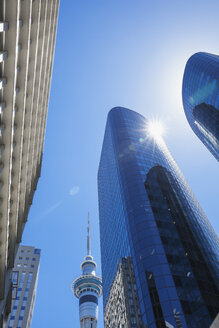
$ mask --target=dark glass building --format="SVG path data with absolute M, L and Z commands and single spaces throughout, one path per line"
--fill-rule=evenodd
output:
M 193 55 L 187 62 L 184 74 L 182 91 L 184 110 L 189 123 L 195 133 L 217 159 L 219 161 L 219 56 L 201 52 Z
M 208 328 L 216 316 L 219 310 L 218 288 L 219 284 L 218 247 L 218 240 L 216 235 L 162 139 L 150 137 L 147 131 L 148 121 L 141 115 L 126 108 L 116 107 L 109 112 L 106 127 L 98 175 L 98 183 L 101 249 L 103 284 L 103 298 L 105 310 L 109 300 L 110 290 L 116 275 L 117 267 L 122 258 L 127 256 L 132 258 L 142 319 L 144 327 Z

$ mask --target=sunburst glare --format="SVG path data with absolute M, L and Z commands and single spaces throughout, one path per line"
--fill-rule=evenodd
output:
M 161 138 L 164 132 L 164 128 L 163 124 L 159 121 L 151 121 L 148 123 L 147 130 L 150 136 L 151 137 L 157 140 Z

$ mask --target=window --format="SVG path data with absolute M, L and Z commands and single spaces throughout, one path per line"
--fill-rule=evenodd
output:
M 165 327 L 165 322 L 161 306 L 157 289 L 153 273 L 151 272 L 146 271 L 145 274 L 146 274 L 146 278 L 148 285 L 149 292 L 151 300 L 152 306 L 153 311 L 155 320 L 160 322 L 163 327 Z
M 19 272 L 18 271 L 14 271 L 12 275 L 12 281 L 13 285 L 16 285 L 18 282 L 18 276 Z
M 92 302 L 98 304 L 98 298 L 96 296 L 92 295 L 85 295 L 81 297 L 80 297 L 79 301 L 79 305 L 80 305 L 86 302 Z
M 20 313 L 20 317 L 18 318 L 23 318 L 25 309 L 21 309 Z

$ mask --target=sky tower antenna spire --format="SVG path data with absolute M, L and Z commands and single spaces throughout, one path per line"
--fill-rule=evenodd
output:
M 87 237 L 87 255 L 91 255 L 91 245 L 90 230 L 90 214 L 88 211 L 88 221 L 87 234 L 88 232 Z
M 75 279 L 72 283 L 71 288 L 76 297 L 79 299 L 79 306 L 80 328 L 90 327 L 88 328 L 97 328 L 98 312 L 98 300 L 102 293 L 102 281 L 101 277 L 96 276 L 96 271 L 95 273 L 97 267 L 96 263 L 91 255 L 91 250 L 90 227 L 90 215 L 88 211 L 87 241 L 87 254 L 85 257 L 83 262 L 81 263 L 82 275 Z

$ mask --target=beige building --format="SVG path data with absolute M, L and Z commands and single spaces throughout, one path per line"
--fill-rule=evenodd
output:
M 46 121 L 49 97 L 56 35 L 59 0 L 0 0 L 0 122 L 0 328 L 4 325 L 11 310 L 11 295 L 12 291 L 11 274 L 17 249 L 21 240 L 22 234 L 40 174 Z

